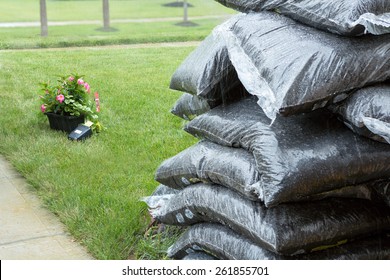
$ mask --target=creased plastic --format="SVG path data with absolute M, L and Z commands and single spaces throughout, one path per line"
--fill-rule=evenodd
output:
M 215 39 L 212 32 L 180 65 L 171 77 L 170 88 L 199 96 L 206 100 L 211 108 L 223 103 L 225 103 L 239 99 L 243 96 L 249 94 L 244 91 L 243 87 L 238 78 L 235 70 L 230 61 L 225 45 L 220 41 Z
M 385 142 L 390 144 L 390 84 L 379 84 L 377 85 L 368 87 L 358 90 L 345 100 L 337 104 L 330 106 L 331 111 L 339 114 L 347 126 L 355 132 L 359 134 L 377 141 Z
M 146 203 L 150 209 L 153 209 L 158 208 L 162 205 L 166 203 L 175 195 L 179 193 L 179 190 L 167 187 L 168 186 L 163 185 L 159 185 L 153 193 L 153 194 L 149 196 L 143 197 L 139 200 Z
M 206 253 L 202 251 L 198 251 L 194 250 L 191 252 L 190 252 L 181 259 L 182 260 L 216 260 L 216 258 L 211 255 Z
M 156 181 L 173 188 L 181 189 L 191 184 L 202 182 L 218 184 L 231 188 L 241 193 L 251 199 L 256 200 L 258 197 L 246 189 L 252 185 L 258 183 L 260 179 L 260 175 L 257 171 L 255 162 L 253 157 L 247 150 L 223 146 L 207 141 L 202 141 L 166 160 L 159 166 L 155 174 Z
M 390 144 L 390 123 L 379 121 L 378 119 L 367 117 L 362 117 L 362 123 L 363 121 L 365 127 L 375 135 L 376 135 L 380 136 L 383 140 Z
M 192 251 L 192 246 L 196 246 L 197 250 L 202 249 L 209 254 L 213 255 L 220 259 L 231 260 L 287 260 L 291 259 L 312 260 L 390 260 L 390 237 L 386 235 L 370 237 L 325 250 L 309 254 L 299 255 L 292 257 L 279 255 L 271 252 L 257 245 L 226 227 L 217 224 L 207 223 L 202 223 L 190 227 L 168 250 L 168 256 L 177 259 L 187 257 L 187 251 Z
M 254 191 L 261 182 L 261 174 L 257 171 L 254 157 L 248 152 L 240 148 L 234 148 L 223 146 L 207 141 L 202 141 L 163 162 L 156 171 L 155 178 L 160 183 L 176 189 L 181 189 L 193 184 L 200 182 L 212 184 L 218 184 L 236 191 L 250 200 L 264 200 L 264 194 Z M 306 194 L 302 193 L 298 196 L 291 196 L 288 201 L 295 201 L 318 200 L 330 197 L 345 197 L 367 199 L 371 199 L 372 195 L 372 191 L 371 187 L 365 184 L 350 186 L 344 186 L 324 191 L 313 188 Z
M 371 187 L 374 191 L 375 190 L 381 200 L 384 201 L 390 208 L 390 181 L 388 180 L 381 180 L 383 181 L 378 181 L 372 184 Z
M 390 33 L 390 12 L 389 12 L 379 15 L 375 15 L 371 13 L 367 13 L 360 16 L 359 19 L 352 23 L 351 34 L 353 34 L 353 29 L 356 28 L 356 29 L 361 27 L 359 26 L 363 26 L 365 35 L 366 34 L 371 34 L 378 35 Z M 389 3 L 388 1 L 385 2 Z
M 171 110 L 171 113 L 185 120 L 191 120 L 197 116 L 202 114 L 210 110 L 210 106 L 207 101 L 207 100 L 199 96 L 190 94 L 188 93 L 184 93 L 176 102 Z
M 233 17 L 228 21 L 214 29 L 213 36 L 225 44 L 228 54 L 241 82 L 249 93 L 258 97 L 260 106 L 271 120 L 275 119 L 278 113 L 286 116 L 306 112 L 320 108 L 332 103 L 334 99 L 338 100 L 338 96 L 346 94 L 353 90 L 372 83 L 384 81 L 390 77 L 390 34 L 378 36 L 344 37 L 324 32 L 302 24 L 276 13 L 268 12 L 240 14 Z
M 269 126 L 269 120 L 262 111 L 258 110 L 255 96 L 229 105 L 217 107 L 187 123 L 184 130 L 199 138 L 208 140 L 218 144 L 233 147 L 240 147 L 250 152 L 254 157 L 257 169 L 261 176 L 259 183 L 250 185 L 249 190 L 254 192 L 269 207 L 285 202 L 300 200 L 315 193 L 320 193 L 346 186 L 381 179 L 390 178 L 390 145 L 370 140 L 360 136 L 349 130 L 336 116 L 325 110 L 318 110 L 309 114 L 305 114 L 286 118 L 280 117 L 276 119 L 272 126 Z
M 388 0 L 288 0 L 215 0 L 222 4 L 242 12 L 247 12 L 254 11 L 258 12 L 267 10 L 271 11 L 275 10 L 280 13 L 296 20 L 314 27 L 338 34 L 350 36 L 355 36 L 369 33 L 378 35 L 390 33 L 390 4 Z
M 203 184 L 187 187 L 168 201 L 162 201 L 160 207 L 151 210 L 151 215 L 158 221 L 165 224 L 178 225 L 190 225 L 200 222 L 218 222 L 227 226 L 265 248 L 276 253 L 288 255 L 301 254 L 317 248 L 336 244 L 342 241 L 390 230 L 390 209 L 384 204 L 370 202 L 369 200 L 328 198 L 320 201 L 284 204 L 271 208 L 266 208 L 262 203 L 249 201 L 233 191 L 226 188 Z

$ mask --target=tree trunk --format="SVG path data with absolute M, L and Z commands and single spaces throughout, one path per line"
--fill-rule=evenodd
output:
M 41 36 L 45 37 L 48 36 L 48 28 L 47 17 L 46 4 L 46 0 L 40 0 L 40 13 L 41 31 Z
M 103 17 L 104 27 L 103 25 L 104 30 L 108 30 L 110 29 L 110 25 L 109 10 L 109 0 L 103 0 Z
M 184 14 L 183 21 L 186 22 L 188 21 L 188 7 L 187 0 L 184 0 L 183 4 Z

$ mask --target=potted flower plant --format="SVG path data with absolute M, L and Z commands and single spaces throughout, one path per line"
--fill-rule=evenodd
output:
M 40 83 L 41 87 L 41 111 L 48 117 L 50 126 L 53 129 L 66 131 L 68 133 L 75 129 L 79 124 L 88 121 L 92 122 L 91 130 L 99 133 L 102 127 L 98 120 L 98 112 L 101 110 L 98 102 L 98 93 L 96 92 L 92 96 L 90 85 L 85 81 L 84 81 L 82 76 L 73 73 L 72 75 L 59 77 L 57 84 L 51 86 L 50 82 L 46 82 Z

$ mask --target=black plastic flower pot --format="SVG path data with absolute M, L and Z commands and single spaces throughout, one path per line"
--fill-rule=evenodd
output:
M 78 116 L 65 116 L 57 114 L 51 113 L 44 113 L 48 116 L 49 124 L 51 129 L 64 131 L 68 133 L 72 132 L 79 124 L 84 123 L 85 119 L 84 115 Z

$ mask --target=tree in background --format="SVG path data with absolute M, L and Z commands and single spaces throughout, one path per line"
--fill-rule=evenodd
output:
M 108 31 L 109 29 L 110 31 L 110 24 L 109 7 L 109 0 L 103 0 L 103 29 Z
M 183 18 L 183 22 L 188 22 L 188 7 L 187 0 L 184 0 L 183 4 L 184 14 Z
M 40 13 L 41 31 L 41 36 L 45 37 L 48 36 L 48 28 L 47 17 L 46 4 L 46 0 L 40 0 Z
M 193 6 L 186 0 L 185 0 L 181 2 L 176 2 L 177 3 L 181 3 L 181 4 L 183 7 L 183 21 L 176 24 L 176 25 L 189 27 L 196 26 L 197 24 L 190 21 L 189 22 L 188 15 L 188 8 Z M 176 3 L 175 2 L 171 2 L 174 3 Z

